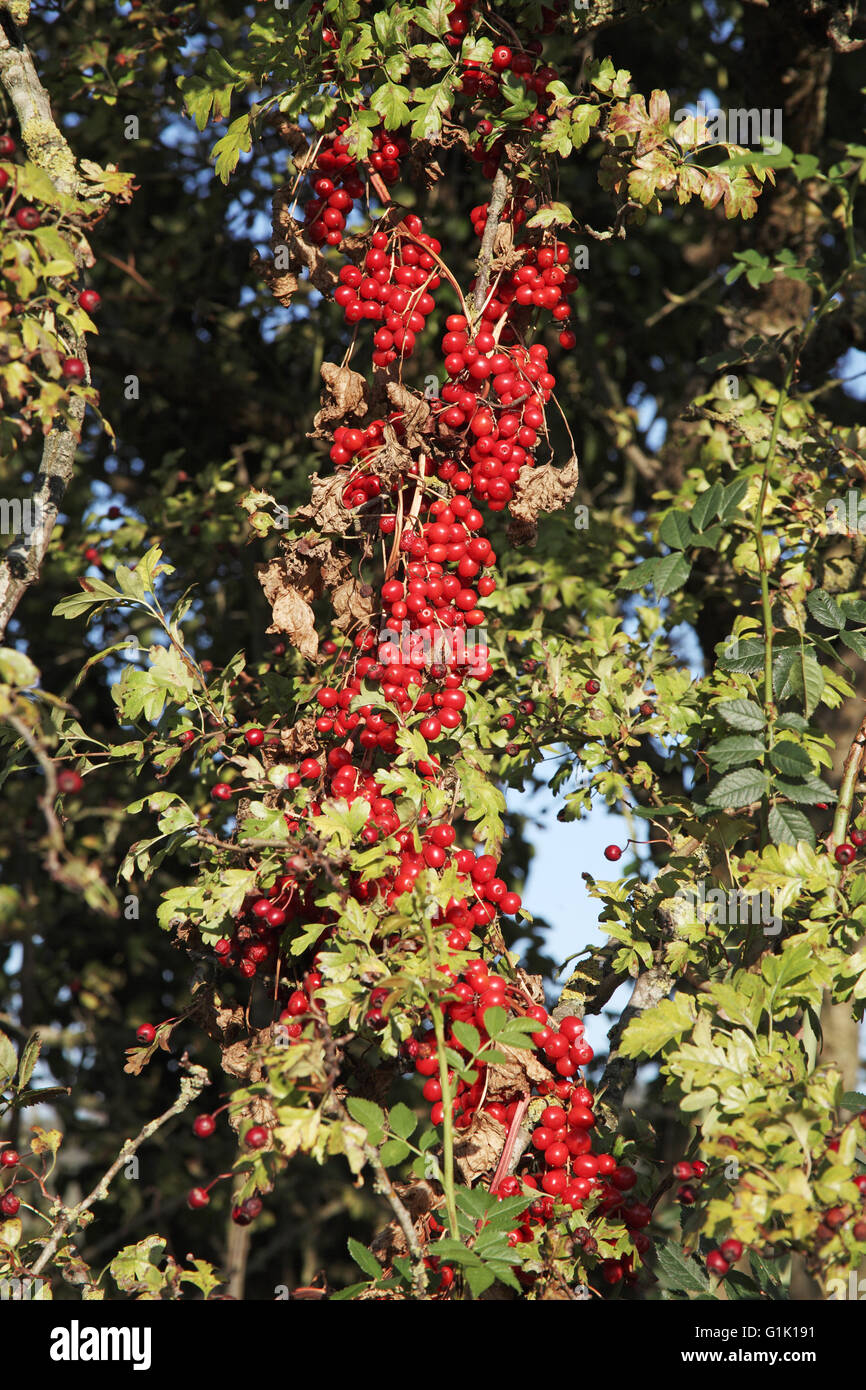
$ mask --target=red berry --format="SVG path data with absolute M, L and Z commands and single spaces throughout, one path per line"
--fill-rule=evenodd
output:
M 151 1023 L 143 1023 L 136 1029 L 136 1035 L 138 1039 L 142 1044 L 149 1045 L 154 1041 L 156 1034 L 156 1030 Z
M 724 1278 L 729 1271 L 730 1266 L 729 1263 L 719 1251 L 712 1251 L 707 1257 L 706 1263 L 709 1270 L 720 1278 Z
M 84 363 L 79 357 L 67 357 L 62 360 L 61 367 L 63 376 L 71 380 L 81 381 L 85 378 L 86 372 L 86 368 Z
M 210 1137 L 214 1132 L 217 1125 L 213 1117 L 208 1114 L 197 1116 L 193 1125 L 193 1131 L 196 1136 L 202 1138 Z
M 843 843 L 836 848 L 834 852 L 834 858 L 838 864 L 844 866 L 850 864 L 856 856 L 856 850 L 853 844 L 847 843 Z
M 622 850 L 619 846 L 612 844 L 606 847 L 604 851 L 604 855 L 606 859 L 612 862 L 616 862 L 622 857 Z
M 11 1168 L 17 1166 L 20 1160 L 20 1156 L 16 1150 L 11 1148 L 3 1150 L 0 1154 L 0 1166 Z
M 743 1253 L 743 1243 L 734 1238 L 728 1238 L 720 1245 L 720 1251 L 723 1256 L 730 1264 L 734 1264 L 739 1261 Z
M 199 1209 L 209 1204 L 210 1200 L 209 1194 L 204 1188 L 198 1187 L 194 1187 L 188 1194 L 187 1201 L 189 1206 L 193 1209 Z
M 257 1125 L 250 1128 L 247 1132 L 245 1138 L 246 1146 L 252 1149 L 258 1150 L 264 1147 L 268 1140 L 268 1130 L 263 1126 Z
M 20 1202 L 17 1196 L 12 1192 L 5 1192 L 0 1200 L 0 1212 L 9 1217 L 14 1217 L 17 1213 L 20 1206 Z
M 57 776 L 57 782 L 58 790 L 63 793 L 76 793 L 81 790 L 84 781 L 78 772 L 70 769 L 64 769 Z
M 41 223 L 41 216 L 37 209 L 28 206 L 20 208 L 15 215 L 15 219 L 17 224 L 21 229 L 31 231 L 37 229 Z
M 79 294 L 78 299 L 79 306 L 88 313 L 91 313 L 98 309 L 101 303 L 101 297 L 95 290 L 89 289 L 85 289 Z
M 229 784 L 222 782 L 218 782 L 212 787 L 211 792 L 212 798 L 217 800 L 226 801 L 230 799 L 232 795 L 232 789 Z
M 10 136 L 5 134 L 0 137 L 0 156 L 11 156 L 15 151 L 16 147 L 14 139 Z
M 246 731 L 244 736 L 247 743 L 250 747 L 261 747 L 265 740 L 265 734 L 263 730 L 259 728 L 254 728 Z

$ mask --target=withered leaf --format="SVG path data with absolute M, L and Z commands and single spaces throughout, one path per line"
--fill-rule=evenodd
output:
M 529 1083 L 550 1080 L 551 1072 L 538 1058 L 533 1050 L 515 1048 L 498 1042 L 495 1049 L 507 1057 L 507 1062 L 490 1064 L 487 1073 L 487 1099 L 497 1100 L 505 1096 L 511 1098 L 516 1095 L 529 1092 L 531 1088 Z
M 424 428 L 431 417 L 431 407 L 426 399 L 409 390 L 400 383 L 389 381 L 387 385 L 387 394 L 393 410 L 403 412 L 406 444 L 409 448 L 425 447 Z
M 318 530 L 345 534 L 350 514 L 343 504 L 342 497 L 345 486 L 345 476 L 338 473 L 324 478 L 314 474 L 311 480 L 312 501 L 309 505 L 299 508 L 295 514 L 299 518 L 312 521 Z
M 485 1111 L 477 1111 L 470 1126 L 455 1143 L 454 1152 L 455 1163 L 462 1180 L 468 1185 L 480 1177 L 495 1172 L 506 1138 L 506 1128 Z
M 533 525 L 541 513 L 553 512 L 562 508 L 572 497 L 579 481 L 579 462 L 574 456 L 559 470 L 550 464 L 534 468 L 521 467 L 514 490 L 514 497 L 509 506 L 510 514 L 517 520 Z
M 315 582 L 306 582 L 298 575 L 298 585 L 289 578 L 292 568 L 282 556 L 256 568 L 258 577 L 271 608 L 273 621 L 267 629 L 268 633 L 284 633 L 304 656 L 314 660 L 318 654 L 318 639 L 313 611 L 305 595 L 316 597 Z M 314 561 L 309 564 L 310 581 L 318 579 L 318 593 L 321 593 L 321 571 Z
M 281 731 L 280 740 L 283 750 L 293 756 L 299 756 L 318 751 L 318 738 L 315 727 L 316 716 L 310 715 L 301 719 L 289 729 Z
M 365 396 L 366 384 L 364 377 L 360 374 L 331 362 L 324 362 L 321 367 L 321 375 L 327 390 L 332 397 L 332 401 L 325 401 L 313 421 L 315 431 L 320 431 L 322 427 L 350 415 L 363 416 L 368 411 Z

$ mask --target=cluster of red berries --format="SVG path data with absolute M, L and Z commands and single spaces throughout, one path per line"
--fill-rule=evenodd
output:
M 11 1186 L 5 1190 L 0 1198 L 0 1213 L 7 1217 L 14 1217 L 18 1212 L 20 1205 L 20 1201 Z M 0 1169 L 11 1170 L 20 1164 L 20 1155 L 14 1148 L 8 1147 L 0 1151 Z
M 681 1185 L 677 1188 L 676 1199 L 683 1205 L 692 1205 L 697 1198 L 692 1183 L 701 1181 L 706 1174 L 708 1165 L 702 1160 L 687 1161 L 683 1160 L 674 1165 L 673 1175 Z
M 341 132 L 331 138 L 325 138 L 318 149 L 315 160 L 315 172 L 312 176 L 312 195 L 304 205 L 305 234 L 313 244 L 340 247 L 348 217 L 356 203 L 365 197 L 366 187 L 358 161 L 351 156 Z M 400 176 L 399 160 L 409 152 L 409 145 L 405 138 L 380 130 L 375 133 L 369 163 L 377 175 L 387 186 L 396 183 Z
M 362 268 L 353 263 L 346 263 L 339 272 L 340 283 L 334 294 L 335 301 L 342 307 L 346 323 L 352 325 L 367 321 L 381 324 L 374 336 L 373 364 L 381 368 L 387 367 L 399 357 L 409 357 L 414 350 L 417 334 L 422 332 L 435 305 L 432 293 L 441 283 L 434 257 L 442 250 L 439 240 L 424 233 L 421 220 L 416 214 L 409 214 L 390 232 L 380 229 L 373 231 Z

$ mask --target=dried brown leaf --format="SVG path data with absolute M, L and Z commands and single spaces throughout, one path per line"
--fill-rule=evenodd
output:
M 571 499 L 579 481 L 579 462 L 574 455 L 560 470 L 549 464 L 534 468 L 526 467 L 521 468 L 514 490 L 514 497 L 509 507 L 512 517 L 519 521 L 534 525 L 540 514 L 559 510 Z
M 267 629 L 268 633 L 284 633 L 304 656 L 314 660 L 318 654 L 318 639 L 313 611 L 305 596 L 305 592 L 311 597 L 316 596 L 314 583 L 305 584 L 299 575 L 297 584 L 289 579 L 291 568 L 285 558 L 278 558 L 265 565 L 257 566 L 257 573 L 266 597 L 272 608 L 272 623 Z M 312 561 L 309 566 L 310 579 L 317 575 L 321 593 L 321 572 Z
M 297 510 L 296 517 L 312 521 L 318 530 L 345 534 L 350 516 L 348 509 L 343 505 L 342 497 L 345 486 L 345 477 L 339 473 L 323 478 L 313 474 L 311 481 L 312 500 L 310 504 Z
M 323 427 L 343 419 L 348 415 L 365 415 L 367 411 L 365 394 L 366 384 L 364 377 L 348 368 L 331 362 L 324 362 L 321 367 L 321 373 L 326 389 L 332 399 L 328 401 L 323 395 L 323 404 L 313 421 L 315 433 L 311 437 L 323 431 Z
M 507 1062 L 491 1064 L 487 1071 L 487 1096 L 489 1100 L 498 1100 L 505 1096 L 510 1098 L 518 1094 L 528 1093 L 531 1088 L 530 1083 L 551 1080 L 551 1071 L 540 1062 L 535 1052 L 531 1050 L 514 1048 L 506 1044 L 496 1043 L 496 1050 L 508 1058 Z
M 469 1185 L 482 1176 L 492 1175 L 499 1161 L 505 1140 L 506 1128 L 485 1111 L 477 1111 L 470 1126 L 455 1143 L 454 1154 L 455 1164 L 463 1182 Z
M 425 430 L 432 414 L 429 402 L 423 397 L 409 390 L 400 383 L 389 380 L 387 387 L 387 396 L 394 411 L 402 412 L 404 417 L 405 441 L 408 448 L 422 448 L 426 447 Z

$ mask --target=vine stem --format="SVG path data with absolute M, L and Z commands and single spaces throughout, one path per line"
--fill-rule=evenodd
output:
M 859 727 L 845 760 L 836 811 L 831 834 L 830 849 L 834 848 L 846 840 L 852 809 L 855 788 L 866 752 L 866 718 L 864 718 Z
M 202 1067 L 195 1065 L 187 1065 L 187 1075 L 182 1078 L 178 1097 L 167 1110 L 144 1126 L 136 1137 L 125 1142 L 114 1162 L 87 1196 L 75 1206 L 64 1210 L 54 1226 L 54 1231 L 32 1268 L 31 1273 L 38 1276 L 53 1258 L 70 1227 L 97 1202 L 105 1199 L 111 1183 L 120 1170 L 137 1151 L 141 1145 L 168 1121 L 188 1108 L 210 1082 L 208 1072 Z
M 474 296 L 475 318 L 479 317 L 486 299 L 490 280 L 490 273 L 496 234 L 509 190 L 509 180 L 505 171 L 501 166 L 497 171 L 493 181 L 490 200 L 477 265 L 478 269 Z

